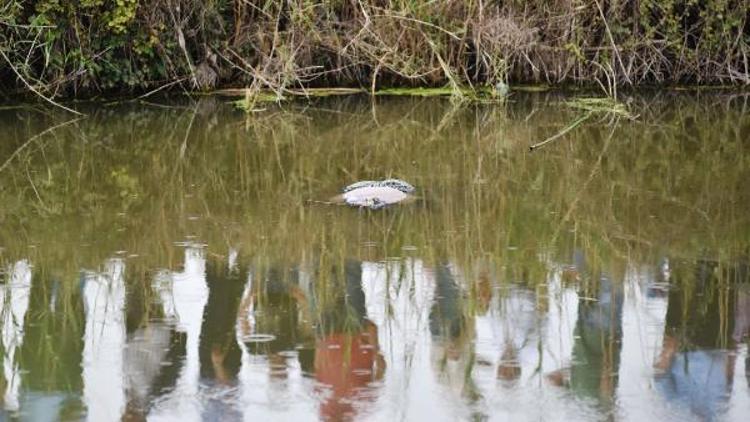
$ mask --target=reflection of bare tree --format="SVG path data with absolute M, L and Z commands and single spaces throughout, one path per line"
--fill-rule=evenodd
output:
M 1 320 L 0 349 L 2 353 L 2 373 L 0 373 L 0 397 L 4 410 L 15 412 L 19 410 L 19 390 L 21 378 L 20 370 L 16 353 L 23 342 L 23 324 L 29 303 L 29 293 L 31 282 L 31 267 L 28 261 L 23 260 L 17 262 L 8 269 L 9 275 L 0 288 L 0 316 Z
M 49 273 L 46 268 L 35 267 L 32 276 L 29 297 L 29 305 L 24 322 L 23 342 L 18 352 L 18 360 L 21 371 L 20 406 L 25 416 L 32 420 L 57 420 L 76 417 L 84 410 L 80 394 L 83 389 L 81 369 L 83 350 L 84 326 L 81 322 L 85 320 L 81 290 L 77 282 L 64 282 Z
M 606 274 L 589 273 L 583 253 L 577 250 L 574 255 L 574 264 L 564 271 L 563 278 L 569 280 L 576 280 L 579 285 L 578 317 L 575 328 L 571 367 L 562 368 L 547 374 L 547 378 L 552 384 L 569 386 L 572 391 L 584 397 L 592 398 L 608 413 L 612 411 L 618 378 L 622 340 L 622 310 L 624 297 L 622 284 L 613 280 Z
M 125 321 L 124 308 L 125 304 L 124 261 L 117 259 L 107 261 L 104 272 L 85 274 L 83 278 L 83 293 L 86 325 L 84 335 L 83 365 L 84 397 L 87 408 L 87 414 L 90 420 L 114 420 L 120 417 L 125 407 L 123 355 L 125 343 Z
M 735 320 L 735 327 L 733 335 L 733 340 L 738 344 L 746 339 L 747 345 L 747 349 L 750 349 L 750 283 L 744 283 L 737 287 L 737 302 Z M 745 374 L 748 385 L 750 388 L 750 351 L 745 356 Z
M 239 418 L 239 413 L 236 405 L 238 378 L 241 360 L 241 351 L 238 344 L 235 330 L 239 306 L 247 276 L 245 267 L 239 264 L 232 268 L 210 260 L 206 264 L 206 277 L 208 288 L 207 304 L 204 308 L 199 347 L 200 375 L 200 385 L 204 396 L 203 417 L 218 420 L 230 420 Z
M 475 384 L 472 374 L 475 358 L 474 341 L 475 335 L 474 316 L 468 307 L 466 293 L 456 281 L 456 268 L 446 262 L 442 262 L 434 268 L 435 295 L 433 305 L 430 311 L 429 321 L 432 338 L 432 360 L 439 379 L 451 392 L 472 405 L 478 402 L 481 398 L 480 392 Z
M 228 269 L 212 261 L 207 262 L 201 249 L 188 247 L 185 252 L 185 270 L 180 273 L 169 273 L 158 276 L 154 286 L 162 299 L 154 311 L 157 320 L 136 322 L 128 335 L 128 345 L 125 356 L 128 402 L 124 419 L 135 420 L 178 414 L 187 410 L 179 408 L 183 403 L 197 417 L 197 403 L 193 401 L 199 393 L 203 411 L 211 419 L 237 416 L 230 399 L 235 391 L 240 355 L 234 332 L 237 310 L 245 280 L 243 269 L 233 264 L 237 254 L 229 253 L 233 258 Z M 148 294 L 132 295 L 128 308 L 136 313 L 147 314 L 144 301 L 151 300 Z M 192 391 L 193 396 L 183 396 Z
M 750 331 L 749 319 L 750 307 L 747 292 L 750 275 L 748 264 L 744 261 L 734 262 L 727 266 L 714 261 L 697 260 L 692 275 L 678 264 L 670 270 L 672 288 L 669 293 L 665 332 L 661 352 L 655 363 L 656 385 L 667 400 L 679 403 L 701 418 L 711 420 L 720 416 L 725 409 L 732 391 L 737 346 Z
M 622 285 L 614 282 L 606 276 L 601 276 L 598 285 L 589 291 L 579 304 L 579 316 L 573 353 L 574 364 L 571 369 L 571 375 L 570 384 L 572 389 L 584 395 L 597 398 L 607 405 L 611 405 L 614 401 L 614 396 L 618 379 L 622 333 L 622 304 L 623 298 Z
M 164 314 L 167 321 L 174 326 L 174 330 L 184 336 L 184 347 L 181 340 L 175 350 L 182 357 L 183 364 L 179 369 L 179 373 L 173 383 L 173 387 L 164 392 L 160 400 L 154 403 L 148 414 L 149 420 L 159 420 L 165 418 L 186 418 L 199 419 L 200 407 L 198 403 L 200 370 L 199 347 L 203 314 L 208 298 L 208 288 L 206 282 L 206 265 L 205 252 L 202 248 L 189 245 L 185 249 L 184 268 L 182 272 L 167 272 L 157 275 L 155 286 L 164 307 Z
M 533 356 L 536 362 L 528 361 L 530 348 L 538 350 L 539 344 L 538 321 L 540 317 L 537 313 L 534 293 L 529 289 L 522 286 L 513 286 L 513 288 L 497 297 L 500 320 L 495 322 L 501 330 L 500 339 L 500 357 L 497 364 L 496 377 L 508 386 L 513 386 L 523 375 L 532 376 L 537 371 L 531 369 L 537 367 L 541 361 L 541 356 Z M 498 354 L 497 349 L 493 353 Z
M 175 387 L 185 356 L 186 337 L 185 333 L 176 331 L 170 324 L 160 321 L 155 321 L 128 333 L 124 359 L 124 374 L 126 378 L 126 388 L 127 402 L 123 420 L 134 421 L 145 420 L 152 405 Z
M 207 266 L 207 278 L 209 289 L 208 301 L 204 313 L 200 348 L 201 358 L 201 377 L 208 382 L 229 385 L 234 383 L 239 370 L 240 358 L 240 351 L 236 339 L 235 328 L 238 309 L 246 279 L 244 271 L 235 270 L 231 271 L 210 262 Z
M 312 348 L 308 343 L 312 342 L 311 328 L 301 320 L 303 313 L 309 318 L 309 310 L 302 308 L 306 300 L 299 284 L 299 268 L 280 265 L 272 265 L 268 269 L 256 273 L 247 284 L 241 300 L 237 323 L 238 335 L 248 353 L 257 356 L 265 356 L 268 360 L 270 376 L 276 379 L 286 379 L 290 365 L 288 353 L 295 350 L 301 355 L 307 356 Z M 301 358 L 303 370 L 311 370 L 308 359 Z
M 259 416 L 259 407 L 248 408 L 247 403 L 265 402 L 265 409 L 283 407 L 293 413 L 285 399 L 297 383 L 304 381 L 303 373 L 312 374 L 313 349 L 309 315 L 301 306 L 306 301 L 299 287 L 300 272 L 297 267 L 274 263 L 266 267 L 254 268 L 249 272 L 237 315 L 236 329 L 242 352 L 242 365 L 239 373 L 241 398 L 248 412 L 247 416 Z M 301 404 L 298 400 L 295 404 Z
M 315 377 L 322 387 L 328 390 L 329 394 L 320 407 L 321 416 L 327 420 L 349 420 L 355 418 L 360 405 L 374 398 L 372 382 L 384 378 L 385 362 L 379 348 L 377 326 L 368 319 L 365 304 L 365 297 L 362 285 L 362 267 L 360 262 L 347 259 L 342 268 L 332 268 L 331 287 L 343 290 L 344 294 L 336 294 L 330 298 L 324 299 L 313 291 L 311 299 L 315 302 L 312 306 L 319 322 L 316 334 L 314 368 Z M 359 401 L 357 407 L 353 404 Z
M 327 420 L 348 420 L 356 417 L 361 404 L 373 399 L 372 382 L 384 378 L 385 362 L 379 350 L 377 326 L 366 317 L 361 264 L 347 259 L 343 266 L 332 266 L 329 273 L 321 273 L 324 269 L 318 268 L 307 274 L 296 267 L 274 266 L 257 274 L 244 293 L 238 316 L 237 327 L 245 349 L 251 354 L 265 357 L 271 383 L 278 383 L 288 377 L 290 368 L 290 353 L 297 353 L 301 369 L 315 378 L 318 392 L 323 398 L 319 410 L 321 417 Z M 309 284 L 301 279 L 311 276 Z

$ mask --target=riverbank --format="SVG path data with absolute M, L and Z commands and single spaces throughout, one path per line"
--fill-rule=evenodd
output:
M 202 91 L 228 87 L 278 91 L 318 87 L 351 87 L 373 91 L 382 87 L 449 87 L 453 90 L 502 84 L 591 85 L 612 94 L 623 87 L 684 84 L 740 86 L 750 84 L 750 15 L 747 1 L 614 1 L 586 0 L 550 3 L 540 0 L 522 2 L 454 1 L 429 2 L 415 1 L 256 1 L 198 2 L 194 0 L 138 0 L 61 2 L 57 0 L 11 1 L 0 9 L 0 96 L 6 99 L 34 92 L 49 98 L 86 97 L 97 95 L 140 95 L 156 90 Z

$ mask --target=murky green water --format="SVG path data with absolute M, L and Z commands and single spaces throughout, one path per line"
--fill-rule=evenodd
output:
M 515 95 L 507 105 L 455 105 L 440 99 L 327 99 L 269 108 L 248 117 L 216 98 L 116 104 L 80 104 L 89 117 L 76 121 L 51 109 L 4 109 L 0 114 L 0 290 L 2 370 L 0 374 L 1 419 L 38 420 L 423 420 L 745 420 L 750 409 L 750 262 L 750 121 L 748 96 L 706 93 L 645 95 L 627 98 L 637 122 L 599 113 L 563 138 L 530 153 L 527 147 L 556 133 L 582 114 L 556 94 Z M 398 176 L 416 185 L 421 202 L 375 213 L 307 202 L 327 199 L 349 182 Z

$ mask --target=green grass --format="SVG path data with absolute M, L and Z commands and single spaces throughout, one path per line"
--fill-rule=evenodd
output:
M 362 87 L 371 92 L 386 87 L 452 88 L 454 94 L 469 86 L 540 84 L 601 88 L 614 98 L 620 89 L 636 86 L 706 85 L 742 87 L 750 82 L 746 53 L 750 42 L 745 1 L 737 0 L 684 1 L 628 0 L 612 2 L 585 0 L 573 3 L 538 0 L 487 3 L 479 1 L 416 1 L 400 2 L 312 0 L 209 2 L 184 0 L 178 9 L 168 0 L 142 0 L 61 2 L 57 0 L 9 0 L 0 11 L 0 93 L 44 95 L 49 98 L 142 93 L 163 89 L 178 91 L 210 91 L 217 88 L 246 87 L 254 92 L 267 89 L 283 94 L 306 87 Z M 423 95 L 441 95 L 427 89 Z

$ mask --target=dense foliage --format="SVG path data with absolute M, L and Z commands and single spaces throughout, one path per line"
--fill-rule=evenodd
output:
M 280 88 L 300 86 L 464 85 L 499 82 L 576 83 L 597 81 L 603 86 L 657 83 L 750 84 L 750 1 L 746 0 L 514 0 L 504 1 L 482 0 L 207 0 L 4 0 L 0 13 L 0 92 L 23 92 L 32 87 L 49 95 L 87 95 L 107 91 L 149 90 L 170 84 L 188 89 L 239 86 Z

